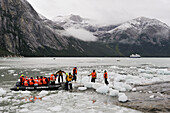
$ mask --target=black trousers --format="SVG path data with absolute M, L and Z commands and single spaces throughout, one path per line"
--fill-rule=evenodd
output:
M 105 78 L 105 84 L 108 85 L 109 83 L 107 80 L 107 78 Z
M 93 78 L 92 77 L 91 82 L 94 82 L 95 84 L 95 79 L 97 78 Z
M 72 83 L 71 83 L 67 81 L 65 84 L 65 88 L 66 90 L 71 89 L 72 89 Z M 70 86 L 70 87 L 69 88 L 69 86 Z
M 58 83 L 60 83 L 60 76 L 61 78 L 63 83 L 63 75 L 59 75 L 58 78 Z
M 75 80 L 75 82 L 77 78 L 76 74 L 73 74 L 73 78 L 72 81 Z

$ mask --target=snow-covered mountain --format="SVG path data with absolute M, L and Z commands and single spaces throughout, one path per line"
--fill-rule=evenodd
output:
M 98 38 L 97 37 L 93 35 L 93 32 L 97 31 L 98 27 L 98 26 L 94 24 L 93 20 L 87 19 L 88 18 L 83 18 L 78 15 L 74 15 L 73 14 L 66 16 L 58 16 L 53 19 L 52 20 L 57 24 L 65 28 L 66 32 L 67 31 L 73 36 L 84 41 L 96 41 Z
M 99 35 L 100 39 L 107 42 L 118 41 L 121 43 L 135 44 L 133 43 L 140 44 L 142 40 L 150 43 L 152 44 L 156 44 L 161 45 L 161 42 L 164 41 L 170 40 L 170 27 L 168 26 L 164 23 L 160 21 L 155 19 L 151 19 L 144 17 L 140 17 L 126 22 L 111 30 L 106 33 Z M 108 37 L 109 35 L 109 39 Z
M 90 19 L 81 17 L 82 16 L 76 15 L 70 14 L 72 15 L 64 16 L 58 16 L 52 19 L 52 21 L 53 21 L 57 24 L 65 28 L 66 30 L 67 31 L 73 36 L 78 38 L 79 39 L 86 41 L 97 41 L 98 39 L 98 37 L 96 37 L 100 34 L 107 33 L 107 31 L 111 30 L 116 27 L 118 26 L 116 25 L 103 26 L 95 23 L 95 20 Z
M 90 41 L 102 42 L 103 43 L 114 50 L 115 54 L 119 54 L 121 56 L 125 56 L 129 55 L 133 53 L 138 53 L 142 55 L 143 56 L 148 56 L 152 55 L 159 56 L 167 56 L 170 49 L 170 27 L 164 23 L 156 19 L 152 19 L 144 17 L 139 17 L 135 19 L 116 25 L 113 24 L 105 26 L 98 25 L 92 24 L 91 20 L 86 18 L 83 18 L 77 15 L 70 15 L 64 17 L 60 16 L 53 19 L 55 22 L 63 27 L 71 34 L 76 37 L 80 39 L 83 37 L 84 39 L 82 40 L 88 39 L 89 36 Z

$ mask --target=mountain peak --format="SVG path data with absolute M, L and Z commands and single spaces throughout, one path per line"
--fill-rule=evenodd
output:
M 83 20 L 79 15 L 75 15 L 71 14 L 69 18 L 71 20 L 77 22 L 82 22 Z

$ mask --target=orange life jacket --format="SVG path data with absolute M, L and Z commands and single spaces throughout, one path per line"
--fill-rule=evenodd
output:
M 43 84 L 46 85 L 47 84 L 46 79 L 47 78 L 43 78 Z
M 54 81 L 54 74 L 51 74 L 50 79 L 50 81 Z
M 40 77 L 38 80 L 38 85 L 42 85 L 42 79 Z
M 33 79 L 29 79 L 29 85 L 33 86 L 31 85 L 35 84 L 33 83 Z
M 106 71 L 104 74 L 104 78 L 108 78 L 108 75 Z
M 39 80 L 38 82 L 38 79 L 34 79 L 34 84 L 38 84 Z
M 25 80 L 24 82 L 24 86 L 28 86 L 28 80 Z
M 77 74 L 77 69 L 75 68 L 73 68 L 73 74 Z
M 92 72 L 92 74 L 91 72 L 92 78 L 96 78 L 96 72 Z

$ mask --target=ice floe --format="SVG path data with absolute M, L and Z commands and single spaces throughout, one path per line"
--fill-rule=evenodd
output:
M 78 87 L 78 90 L 82 91 L 87 90 L 87 87 Z

